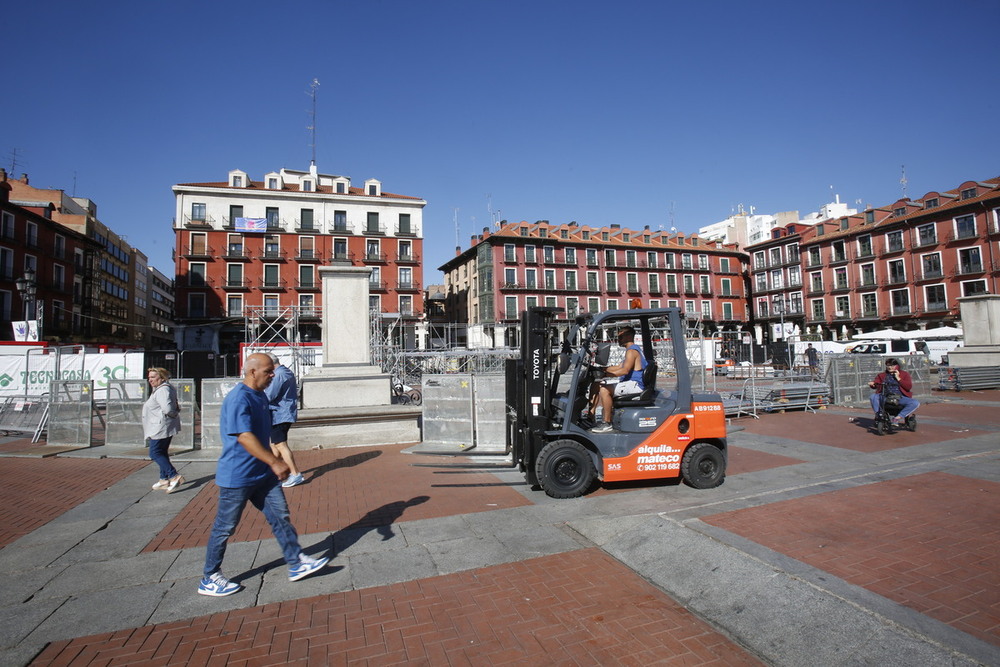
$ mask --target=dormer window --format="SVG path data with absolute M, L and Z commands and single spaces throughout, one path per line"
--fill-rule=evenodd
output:
M 268 189 L 274 190 L 278 190 L 278 179 L 274 177 L 270 177 L 268 180 Z
M 870 224 L 874 223 L 875 215 L 873 210 L 865 211 L 865 220 L 866 224 Z
M 840 229 L 843 231 L 848 229 L 848 220 L 846 219 L 842 219 L 840 225 Z
M 369 185 L 368 188 L 368 195 L 371 196 L 377 196 L 378 192 L 377 186 L 373 185 Z
M 232 181 L 233 188 L 234 187 L 243 187 L 243 180 L 242 176 L 233 176 Z
M 609 239 L 609 233 L 607 232 L 602 232 L 601 235 L 601 240 L 607 242 Z
M 960 194 L 960 198 L 963 200 L 973 198 L 976 196 L 976 189 L 974 186 L 973 188 L 969 188 L 961 190 Z
M 622 241 L 625 242 L 630 242 L 630 234 L 626 233 L 622 233 Z
M 239 188 L 245 187 L 245 184 L 249 183 L 249 179 L 246 178 L 246 173 L 241 170 L 233 170 L 229 172 L 229 183 L 230 187 Z
M 315 188 L 314 187 L 314 182 L 310 179 L 304 179 L 302 182 L 302 191 L 307 192 L 313 192 Z
M 525 237 L 529 236 L 528 235 L 529 231 L 528 227 L 523 226 L 519 228 L 520 236 Z
M 590 240 L 590 232 L 585 230 L 583 231 L 582 232 L 582 240 L 586 241 Z
M 924 207 L 925 209 L 936 208 L 939 204 L 939 198 L 931 198 L 925 201 Z
M 365 181 L 365 191 L 368 196 L 381 196 L 381 183 L 376 179 L 369 179 Z
M 899 217 L 906 215 L 906 208 L 904 207 L 900 207 L 895 209 L 894 208 L 893 215 Z

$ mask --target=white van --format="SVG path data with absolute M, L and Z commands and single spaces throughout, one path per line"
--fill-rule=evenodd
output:
M 938 364 L 945 363 L 947 354 L 961 345 L 961 341 L 945 339 L 932 339 L 927 341 L 920 339 L 899 339 L 895 340 L 871 341 L 863 341 L 850 345 L 845 351 L 859 354 L 902 355 L 927 354 L 933 363 Z

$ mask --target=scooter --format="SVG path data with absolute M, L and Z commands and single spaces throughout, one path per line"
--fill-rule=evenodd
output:
M 892 422 L 892 418 L 898 415 L 902 411 L 902 406 L 899 400 L 900 395 L 896 393 L 891 392 L 883 395 L 879 410 L 875 417 L 874 424 L 874 428 L 877 434 L 881 436 L 887 433 L 891 433 L 895 431 L 895 427 Z M 917 427 L 916 415 L 912 413 L 905 418 L 903 426 L 911 432 L 915 432 Z

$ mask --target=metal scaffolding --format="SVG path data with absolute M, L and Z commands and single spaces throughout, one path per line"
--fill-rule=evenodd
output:
M 306 360 L 305 355 L 314 355 L 315 351 L 302 345 L 299 320 L 303 310 L 316 311 L 311 307 L 289 306 L 247 306 L 244 312 L 245 337 L 247 353 L 262 352 L 274 352 L 273 348 L 280 345 L 290 358 L 285 363 L 297 377 L 301 377 L 305 367 L 315 365 L 311 360 Z

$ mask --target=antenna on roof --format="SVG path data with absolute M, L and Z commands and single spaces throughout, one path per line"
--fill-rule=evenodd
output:
M 461 248 L 459 229 L 458 213 L 460 209 L 457 207 L 453 207 L 453 219 L 455 230 L 456 248 Z
M 907 198 L 907 184 L 908 182 L 906 177 L 905 168 L 905 164 L 901 166 L 902 176 L 900 180 L 901 187 L 902 191 L 902 195 L 904 199 Z
M 310 125 L 306 126 L 310 133 L 311 164 L 315 166 L 316 158 L 316 90 L 320 84 L 317 78 L 314 78 L 311 83 L 309 92 L 307 93 L 311 98 Z
M 671 225 L 670 232 L 675 234 L 677 230 L 675 224 L 675 203 L 676 202 L 672 201 L 670 211 L 670 219 Z
M 493 226 L 499 228 L 499 221 L 497 213 L 493 210 L 492 205 L 492 197 L 491 193 L 486 194 L 487 200 L 487 209 L 490 215 L 491 223 Z

